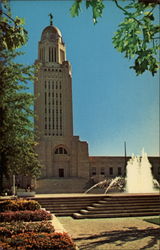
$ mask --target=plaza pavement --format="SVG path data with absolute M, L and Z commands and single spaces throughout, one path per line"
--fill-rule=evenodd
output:
M 116 218 L 110 219 L 112 218 L 98 219 L 86 219 L 76 220 L 70 217 L 58 217 L 58 219 L 61 224 L 69 234 L 72 238 L 80 250 L 160 250 L 160 226 L 142 220 L 149 217 L 129 218 Z

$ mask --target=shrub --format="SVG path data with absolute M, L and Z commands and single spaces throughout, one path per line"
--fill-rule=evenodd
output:
M 0 239 L 0 249 L 3 250 L 11 250 L 15 248 L 12 248 L 8 243 L 2 242 Z
M 17 204 L 14 202 L 10 200 L 6 200 L 4 201 L 0 201 L 0 212 L 5 212 L 3 211 L 11 210 L 16 211 L 17 209 Z
M 0 228 L 0 237 L 3 236 L 10 237 L 14 234 L 17 234 L 27 232 L 48 232 L 46 233 L 54 232 L 54 227 L 53 227 L 51 222 L 45 221 L 41 221 L 43 222 L 32 222 L 26 223 L 28 222 L 23 222 L 5 223 L 1 223 Z
M 19 199 L 21 200 L 17 200 L 17 203 L 19 207 L 19 210 L 32 210 L 30 211 L 38 210 L 42 207 L 40 205 L 37 201 L 31 200 L 25 200 Z
M 19 221 L 35 221 L 50 220 L 52 219 L 52 215 L 48 212 L 44 210 L 36 210 L 34 211 L 15 211 L 1 212 L 0 215 L 0 222 L 4 222 Z
M 30 211 L 38 210 L 42 207 L 40 205 L 37 201 L 31 200 L 17 199 L 19 200 L 12 200 L 0 201 L 0 212 L 8 211 L 12 211 L 27 210 L 32 210 Z
M 11 232 L 8 228 L 0 226 L 0 236 L 4 236 L 9 237 L 11 236 Z
M 76 250 L 75 245 L 74 243 L 67 233 L 49 233 L 51 234 L 45 233 L 38 233 L 40 234 L 34 233 L 22 233 L 24 234 L 13 235 L 11 238 L 10 242 L 10 246 L 15 247 L 15 249 L 22 249 L 24 248 L 17 248 L 20 247 L 25 247 L 24 249 L 35 249 L 39 250 L 46 249 L 50 249 L 59 250 L 57 249 L 64 250 L 62 249 L 71 250 Z

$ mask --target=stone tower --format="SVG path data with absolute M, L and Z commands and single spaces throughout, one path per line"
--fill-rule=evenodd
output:
M 42 178 L 61 177 L 89 177 L 89 168 L 88 145 L 86 142 L 80 142 L 78 136 L 73 136 L 72 100 L 72 79 L 71 66 L 69 62 L 66 58 L 66 50 L 60 30 L 57 27 L 53 26 L 51 21 L 50 26 L 48 26 L 43 30 L 38 47 L 38 58 L 35 63 L 40 65 L 37 75 L 37 80 L 35 81 L 34 88 L 36 100 L 35 101 L 35 112 L 36 116 L 35 123 L 35 130 L 38 137 L 38 145 L 36 149 L 38 154 L 39 159 L 43 166 L 42 173 Z

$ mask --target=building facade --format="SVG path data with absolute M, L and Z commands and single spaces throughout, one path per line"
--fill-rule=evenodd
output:
M 61 33 L 57 27 L 50 25 L 43 30 L 39 44 L 38 51 L 38 59 L 36 60 L 36 64 L 40 64 L 40 66 L 34 86 L 36 99 L 35 104 L 35 115 L 36 113 L 35 126 L 36 132 L 39 138 L 37 149 L 40 161 L 44 167 L 42 170 L 42 177 L 46 178 L 55 177 L 83 177 L 87 178 L 89 175 L 88 148 L 88 144 L 79 140 L 79 137 L 73 135 L 72 101 L 72 75 L 70 62 L 66 58 L 66 51 L 64 42 L 63 42 Z
M 38 136 L 38 145 L 36 149 L 38 154 L 39 159 L 43 166 L 41 178 L 69 178 L 71 177 L 84 178 L 88 179 L 92 177 L 98 180 L 105 177 L 113 178 L 118 175 L 125 175 L 125 157 L 110 157 L 112 156 L 99 157 L 89 156 L 88 151 L 88 143 L 84 141 L 80 141 L 78 136 L 73 136 L 72 97 L 72 74 L 71 65 L 67 58 L 65 45 L 62 38 L 62 35 L 59 29 L 53 26 L 51 21 L 50 25 L 43 30 L 38 47 L 38 58 L 35 63 L 40 65 L 37 75 L 37 79 L 34 85 L 36 101 L 35 102 L 35 112 L 36 116 L 35 123 L 35 129 Z M 159 157 L 150 157 L 153 167 L 153 172 L 156 178 L 160 178 Z

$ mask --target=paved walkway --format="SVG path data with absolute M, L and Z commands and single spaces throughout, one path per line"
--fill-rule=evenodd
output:
M 76 220 L 69 217 L 58 217 L 58 219 L 62 225 L 68 232 L 73 239 L 80 250 L 113 250 L 146 250 L 152 249 L 153 250 L 160 250 L 160 228 L 158 225 L 152 224 L 148 222 L 143 221 L 143 218 L 118 218 L 110 219 L 112 218 L 104 219 L 88 219 Z

